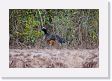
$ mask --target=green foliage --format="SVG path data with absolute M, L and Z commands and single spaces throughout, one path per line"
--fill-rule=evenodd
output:
M 30 45 L 33 46 L 38 42 L 38 43 L 42 43 L 42 40 L 41 40 L 44 34 L 41 30 L 41 26 L 48 26 L 48 29 L 49 33 L 54 33 L 59 35 L 65 39 L 66 41 L 66 46 L 72 48 L 81 48 L 79 47 L 86 48 L 93 48 L 98 47 L 99 39 L 99 10 L 97 9 L 10 9 L 9 12 L 9 24 L 10 42 L 10 46 L 14 45 L 18 45 L 18 41 L 20 43 L 22 43 L 28 46 Z M 37 45 L 39 46 L 40 45 L 41 47 L 41 44 Z

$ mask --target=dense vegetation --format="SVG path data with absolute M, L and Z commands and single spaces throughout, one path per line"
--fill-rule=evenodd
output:
M 50 33 L 53 32 L 51 33 L 57 34 L 64 38 L 66 42 L 64 46 L 64 48 L 98 48 L 99 44 L 99 10 L 97 9 L 10 9 L 9 12 L 9 32 L 10 40 L 9 45 L 10 43 L 10 48 L 20 48 L 33 47 L 38 46 L 36 47 L 41 48 L 45 47 L 44 41 L 42 39 L 44 35 L 45 34 L 41 31 L 41 27 L 44 26 L 48 27 Z

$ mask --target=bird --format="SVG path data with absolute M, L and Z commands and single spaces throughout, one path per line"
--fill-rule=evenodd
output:
M 47 28 L 46 27 L 42 27 L 42 31 L 44 32 L 44 40 L 46 40 L 47 44 L 51 46 L 55 46 L 62 45 L 64 42 L 65 44 L 65 42 L 64 38 L 63 38 L 56 34 L 48 33 Z

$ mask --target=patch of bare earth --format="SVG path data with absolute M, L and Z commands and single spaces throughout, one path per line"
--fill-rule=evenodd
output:
M 98 49 L 94 49 L 90 50 L 88 49 L 79 49 L 75 50 L 77 49 L 72 50 L 66 49 L 38 49 L 39 50 L 33 49 L 21 49 L 23 50 L 17 49 L 10 49 L 9 60 L 9 67 L 12 68 L 98 68 L 99 66 L 99 53 Z

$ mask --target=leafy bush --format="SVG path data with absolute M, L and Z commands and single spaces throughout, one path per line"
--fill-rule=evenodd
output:
M 70 48 L 97 48 L 99 45 L 99 10 L 97 9 L 10 9 L 9 12 L 9 24 L 10 42 L 10 46 L 20 46 L 24 44 L 24 45 L 29 46 L 36 46 L 34 45 L 38 42 L 39 46 L 40 45 L 40 48 L 42 44 L 40 44 L 39 43 L 42 43 L 42 38 L 44 34 L 41 30 L 42 25 L 43 26 L 47 26 L 48 27 L 48 31 L 49 33 L 53 33 L 57 34 L 65 39 L 66 43 L 65 47 Z

